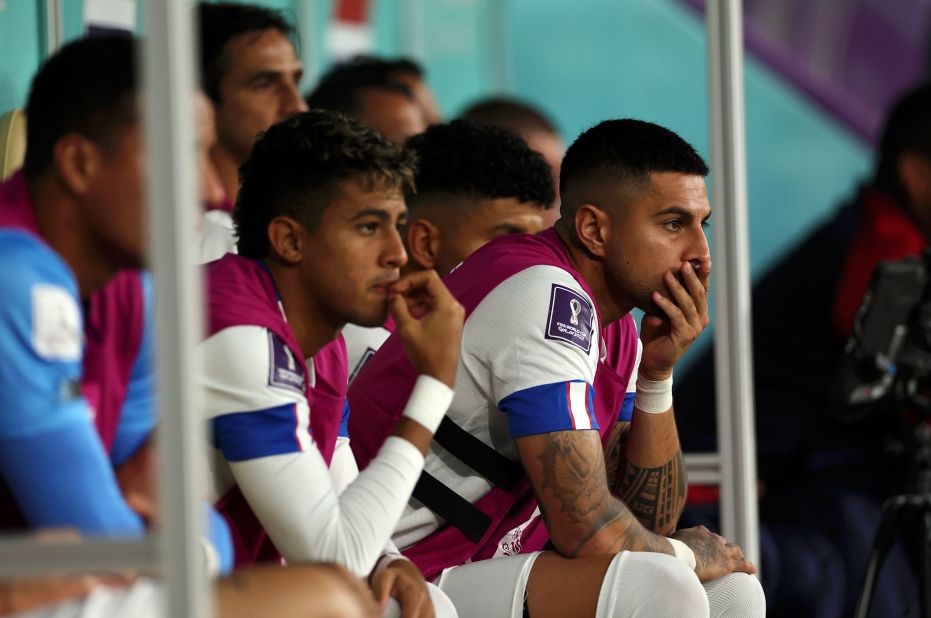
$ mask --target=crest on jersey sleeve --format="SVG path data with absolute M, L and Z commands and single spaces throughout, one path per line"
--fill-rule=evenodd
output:
M 305 379 L 302 369 L 288 346 L 276 335 L 270 332 L 268 333 L 269 343 L 270 361 L 268 382 L 270 386 L 275 386 L 293 390 L 303 395 L 305 391 Z
M 32 341 L 35 352 L 42 358 L 55 361 L 80 361 L 82 356 L 83 342 L 83 328 L 81 314 L 74 296 L 66 289 L 57 285 L 39 283 L 32 286 L 31 292 L 32 308 Z
M 587 355 L 590 351 L 594 332 L 594 313 L 591 303 L 581 294 L 567 287 L 555 283 L 552 285 L 545 338 L 566 342 L 583 350 Z

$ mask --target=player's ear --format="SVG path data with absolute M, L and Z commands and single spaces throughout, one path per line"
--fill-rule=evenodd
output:
M 56 143 L 53 150 L 53 164 L 56 174 L 67 190 L 76 195 L 83 195 L 91 186 L 98 171 L 102 154 L 99 148 L 90 140 L 82 135 L 75 133 L 66 133 Z
M 296 264 L 300 262 L 302 257 L 302 233 L 303 227 L 293 218 L 285 216 L 277 216 L 270 222 L 267 231 L 271 252 L 287 264 Z
M 418 218 L 408 223 L 406 231 L 406 242 L 409 258 L 419 267 L 423 269 L 433 269 L 436 265 L 440 248 L 440 231 L 432 222 L 422 218 Z
M 575 231 L 581 245 L 592 255 L 596 257 L 604 257 L 606 253 L 606 244 L 609 231 L 608 227 L 609 219 L 605 211 L 592 204 L 584 204 L 577 210 L 575 218 Z

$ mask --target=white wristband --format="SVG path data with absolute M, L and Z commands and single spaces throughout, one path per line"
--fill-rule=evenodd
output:
M 673 401 L 672 392 L 673 381 L 672 376 L 664 380 L 656 381 L 652 381 L 638 375 L 636 386 L 636 394 L 634 406 L 643 412 L 651 414 L 658 414 L 666 412 L 672 408 Z
M 442 382 L 430 376 L 421 374 L 418 377 L 403 413 L 404 416 L 413 420 L 427 428 L 431 433 L 435 432 L 446 413 L 453 398 L 453 390 Z
M 695 570 L 696 566 L 696 559 L 693 550 L 683 542 L 672 538 L 666 538 L 671 544 L 676 558 L 680 559 L 688 565 L 690 569 Z

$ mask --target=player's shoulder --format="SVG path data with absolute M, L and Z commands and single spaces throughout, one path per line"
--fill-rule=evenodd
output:
M 222 367 L 225 374 L 229 375 L 231 379 L 240 379 L 256 371 L 260 372 L 268 367 L 269 358 L 275 347 L 286 347 L 281 340 L 265 327 L 254 325 L 238 325 L 223 329 L 207 337 L 202 347 L 208 366 Z
M 212 335 L 202 343 L 210 404 L 212 414 L 265 408 L 305 399 L 307 380 L 313 378 L 306 375 L 301 362 L 281 338 L 266 328 L 253 325 L 242 325 L 226 328 Z
M 548 320 L 577 326 L 581 322 L 587 324 L 595 323 L 595 303 L 579 282 L 568 270 L 555 265 L 534 265 L 520 271 L 503 281 L 488 294 L 481 304 L 496 305 L 499 309 L 499 319 L 517 322 L 532 320 L 544 314 Z
M 40 357 L 50 360 L 77 361 L 81 359 L 83 338 L 82 314 L 78 301 L 77 283 L 70 269 L 52 249 L 30 234 L 14 230 L 0 229 L 0 263 L 16 265 L 5 270 L 0 280 L 0 322 L 6 330 L 12 329 L 20 333 L 3 337 L 3 348 L 15 347 L 24 341 L 30 341 L 34 352 Z
M 571 290 L 584 296 L 587 302 L 591 300 L 580 284 L 569 270 L 561 266 L 548 264 L 536 264 L 522 269 L 502 281 L 495 289 L 510 293 L 527 293 L 547 295 L 551 294 L 554 284 Z
M 5 270 L 0 280 L 0 288 L 8 294 L 23 290 L 27 291 L 35 284 L 58 286 L 67 290 L 71 296 L 77 297 L 77 287 L 75 278 L 64 260 L 47 245 L 31 234 L 20 230 L 0 228 L 0 262 L 16 266 Z
M 598 322 L 594 303 L 582 286 L 568 270 L 549 264 L 531 266 L 511 276 L 491 291 L 470 316 L 470 321 L 484 323 L 498 335 L 522 340 L 525 347 L 536 341 L 541 344 L 558 343 L 577 348 L 586 354 L 590 353 L 597 338 L 595 331 Z

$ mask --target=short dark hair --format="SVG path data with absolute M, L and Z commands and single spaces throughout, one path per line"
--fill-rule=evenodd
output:
M 544 209 L 552 206 L 555 196 L 550 168 L 540 154 L 530 149 L 526 142 L 513 132 L 496 127 L 477 125 L 464 120 L 456 120 L 449 123 L 429 126 L 423 133 L 410 137 L 405 146 L 419 161 L 415 178 L 418 193 L 408 204 L 414 209 L 424 198 L 440 195 L 482 199 L 515 198 L 521 202 L 538 204 Z
M 408 57 L 397 57 L 391 58 L 381 57 L 365 54 L 359 54 L 350 59 L 348 63 L 359 68 L 364 68 L 372 72 L 377 72 L 389 79 L 400 73 L 404 73 L 412 75 L 418 78 L 423 78 L 425 74 L 423 67 L 416 61 Z
M 67 133 L 77 132 L 106 149 L 115 128 L 132 124 L 137 120 L 135 95 L 137 88 L 135 65 L 135 41 L 127 35 L 110 35 L 77 40 L 64 46 L 45 62 L 33 79 L 26 107 L 27 127 L 27 144 L 24 163 L 25 174 L 32 179 L 47 169 L 53 160 L 55 144 Z
M 362 96 L 366 90 L 384 90 L 400 94 L 413 101 L 413 95 L 409 88 L 391 79 L 386 62 L 368 57 L 362 57 L 334 66 L 323 75 L 316 86 L 305 98 L 309 108 L 326 109 L 353 116 L 361 112 Z
M 200 55 L 203 89 L 214 103 L 220 103 L 220 84 L 230 69 L 227 59 L 224 54 L 226 45 L 234 38 L 246 33 L 276 30 L 290 39 L 293 45 L 297 48 L 298 38 L 294 27 L 282 12 L 258 6 L 231 2 L 209 3 L 201 1 L 198 6 L 198 14 L 200 33 Z
M 672 172 L 690 175 L 706 176 L 709 170 L 706 163 L 690 144 L 675 133 L 657 124 L 635 119 L 606 120 L 582 133 L 568 149 L 562 162 L 560 181 L 563 219 L 571 220 L 585 196 L 574 196 L 573 190 L 580 181 L 596 178 L 631 185 L 640 185 L 647 182 L 651 173 Z
M 898 100 L 889 113 L 879 145 L 875 178 L 876 185 L 904 201 L 907 197 L 899 177 L 898 162 L 902 154 L 912 151 L 931 157 L 931 84 L 925 84 L 909 91 Z
M 522 134 L 534 132 L 540 132 L 555 135 L 560 133 L 553 122 L 544 112 L 528 103 L 515 99 L 500 97 L 491 97 L 474 102 L 460 114 L 461 118 L 480 124 L 502 127 Z
M 290 216 L 310 230 L 316 229 L 323 211 L 337 193 L 340 183 L 357 178 L 373 185 L 383 183 L 390 189 L 409 194 L 413 191 L 413 160 L 411 155 L 393 144 L 369 127 L 338 113 L 322 110 L 312 110 L 281 121 L 259 137 L 247 161 L 240 168 L 241 186 L 233 214 L 240 255 L 252 258 L 264 258 L 269 252 L 268 225 L 276 216 Z

